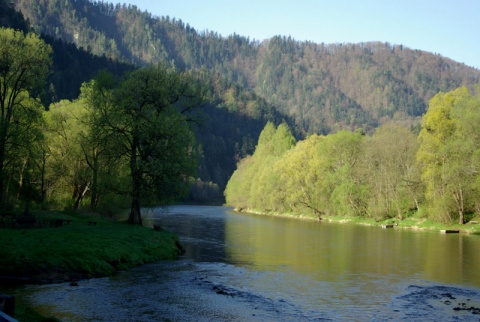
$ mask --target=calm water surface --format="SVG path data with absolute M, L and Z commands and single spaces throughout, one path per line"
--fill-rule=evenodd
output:
M 59 317 L 65 321 L 313 321 L 321 320 L 382 321 L 436 321 L 441 320 L 480 321 L 480 291 L 480 236 L 449 234 L 338 224 L 239 214 L 222 207 L 176 206 L 163 209 L 153 209 L 145 213 L 145 217 L 178 234 L 187 252 L 181 260 L 144 265 L 113 277 L 82 281 L 75 287 L 63 284 L 24 287 L 16 290 L 18 296 L 26 297 L 47 314 Z

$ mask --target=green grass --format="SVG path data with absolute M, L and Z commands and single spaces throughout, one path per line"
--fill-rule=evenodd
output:
M 414 214 L 413 215 L 402 220 L 396 218 L 392 218 L 380 220 L 375 220 L 372 218 L 349 216 L 326 216 L 322 218 L 326 221 L 337 222 L 344 222 L 368 225 L 376 226 L 380 226 L 388 224 L 396 224 L 396 227 L 401 228 L 433 231 L 448 230 L 459 230 L 464 233 L 475 234 L 480 234 L 480 224 L 473 224 L 467 223 L 463 225 L 452 223 L 448 224 L 436 222 L 426 218 L 418 217 Z M 472 218 L 472 221 L 476 221 L 480 222 L 479 218 Z
M 53 218 L 71 219 L 72 223 L 58 227 L 24 229 L 0 229 L 0 275 L 8 277 L 23 277 L 46 282 L 53 281 L 65 281 L 86 278 L 113 275 L 116 271 L 125 269 L 148 262 L 165 259 L 176 259 L 180 253 L 176 246 L 177 238 L 174 234 L 164 231 L 156 231 L 152 229 L 106 219 L 98 216 L 50 212 L 36 216 L 45 222 Z M 88 225 L 88 221 L 97 221 L 95 226 Z
M 115 274 L 119 270 L 124 270 L 145 263 L 154 261 L 175 259 L 179 256 L 180 252 L 176 244 L 178 240 L 175 234 L 165 231 L 157 231 L 150 228 L 129 225 L 124 222 L 115 221 L 94 215 L 63 212 L 44 212 L 35 214 L 36 219 L 42 223 L 41 228 L 21 229 L 0 229 L 0 270 L 1 282 L 6 283 L 23 281 L 32 282 L 52 282 L 69 281 L 85 278 L 108 276 Z M 43 316 L 28 304 L 17 298 L 16 303 L 15 318 L 20 321 L 39 322 L 60 321 L 54 318 Z M 68 219 L 73 221 L 60 227 L 49 227 L 49 222 L 53 219 Z M 96 225 L 89 225 L 89 221 L 96 221 Z
M 396 224 L 398 228 L 425 230 L 437 231 L 444 230 L 459 230 L 464 233 L 480 235 L 480 216 L 475 217 L 470 216 L 467 223 L 463 225 L 452 223 L 448 224 L 436 222 L 425 218 L 420 212 L 411 212 L 413 213 L 406 214 L 404 219 L 392 218 L 378 220 L 369 217 L 353 216 L 334 216 L 326 215 L 322 216 L 322 220 L 328 222 L 350 223 L 355 224 L 376 226 L 380 226 L 388 224 Z M 286 213 L 275 213 L 265 212 L 249 209 L 244 212 L 255 214 L 303 219 L 314 220 L 318 220 L 318 217 L 310 214 Z M 468 222 L 474 222 L 475 220 L 479 224 L 473 224 Z
M 21 322 L 60 322 L 60 320 L 53 317 L 46 317 L 41 314 L 29 305 L 28 303 L 24 303 L 18 299 L 16 299 L 15 310 L 15 319 Z

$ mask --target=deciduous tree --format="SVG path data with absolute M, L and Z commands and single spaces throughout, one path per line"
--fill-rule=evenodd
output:
M 381 218 L 386 217 L 397 217 L 402 219 L 403 214 L 411 209 L 418 208 L 423 191 L 420 179 L 420 173 L 416 164 L 416 155 L 418 148 L 417 138 L 409 129 L 395 124 L 389 124 L 379 127 L 372 136 L 367 138 L 364 142 L 364 153 L 363 160 L 360 170 L 369 188 L 369 211 L 373 216 Z
M 47 45 L 36 35 L 32 33 L 25 34 L 22 32 L 10 29 L 0 28 L 0 149 L 0 207 L 5 207 L 6 187 L 5 183 L 8 178 L 6 171 L 6 165 L 15 158 L 15 135 L 20 129 L 27 130 L 29 125 L 27 120 L 22 120 L 27 122 L 20 122 L 19 118 L 21 114 L 32 108 L 39 108 L 39 104 L 28 104 L 27 102 L 30 98 L 28 92 L 33 93 L 39 86 L 47 75 L 51 62 L 51 48 Z M 21 144 L 28 145 L 28 141 Z
M 154 200 L 161 203 L 167 203 L 178 198 L 186 192 L 188 180 L 196 171 L 194 152 L 194 138 L 186 118 L 188 111 L 202 103 L 202 92 L 196 80 L 187 73 L 180 73 L 161 65 L 139 69 L 132 73 L 114 92 L 114 103 L 110 105 L 106 119 L 110 132 L 114 134 L 119 143 L 118 158 L 123 157 L 128 166 L 130 181 L 130 195 L 132 202 L 128 221 L 133 224 L 141 224 L 141 202 Z
M 465 214 L 472 211 L 478 199 L 478 173 L 479 169 L 478 157 L 480 150 L 478 144 L 480 137 L 478 133 L 478 125 L 474 122 L 480 120 L 480 101 L 477 96 L 472 95 L 467 88 L 463 87 L 451 92 L 437 94 L 430 102 L 428 110 L 422 121 L 422 129 L 419 135 L 420 148 L 416 157 L 422 166 L 422 179 L 426 185 L 426 197 L 430 204 L 431 214 L 441 220 L 447 222 L 456 219 L 462 225 L 465 221 Z
M 322 190 L 323 176 L 319 150 L 320 142 L 325 138 L 317 135 L 313 135 L 302 141 L 299 141 L 295 147 L 287 152 L 284 156 L 275 166 L 275 173 L 279 176 L 281 181 L 280 188 L 276 192 L 280 201 L 284 211 L 292 211 L 301 213 L 306 212 L 312 212 L 320 218 L 325 212 L 327 201 Z
M 225 193 L 227 204 L 234 205 L 239 208 L 248 208 L 266 210 L 276 210 L 280 207 L 279 204 L 280 177 L 274 170 L 276 162 L 280 160 L 286 152 L 295 145 L 295 139 L 286 124 L 280 124 L 277 129 L 273 123 L 268 122 L 260 134 L 257 146 L 253 156 L 249 156 L 239 162 L 237 169 L 232 176 L 227 185 Z
M 74 209 L 78 208 L 81 202 L 91 188 L 91 178 L 88 166 L 85 160 L 82 148 L 82 137 L 85 130 L 82 120 L 87 117 L 86 110 L 82 101 L 78 100 L 72 102 L 64 100 L 51 105 L 49 111 L 45 113 L 45 118 L 47 122 L 47 138 L 49 147 L 47 160 L 48 180 L 53 183 L 50 194 L 51 196 L 55 192 L 56 201 L 62 204 L 66 204 Z

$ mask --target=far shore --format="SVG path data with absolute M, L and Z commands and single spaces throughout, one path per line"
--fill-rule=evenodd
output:
M 269 212 L 267 212 L 251 209 L 246 209 L 234 208 L 233 210 L 240 213 L 265 216 L 269 216 L 314 221 L 319 221 L 331 223 L 339 223 L 346 224 L 348 223 L 361 225 L 376 226 L 381 227 L 387 225 L 393 225 L 393 228 L 410 229 L 414 230 L 429 231 L 457 230 L 461 233 L 469 234 L 480 235 L 480 218 L 478 217 L 473 218 L 468 222 L 462 225 L 457 223 L 445 224 L 431 221 L 425 218 L 419 218 L 413 215 L 403 219 L 395 218 L 391 218 L 380 220 L 376 220 L 372 218 L 368 218 L 355 216 L 329 216 L 325 215 L 320 218 L 318 216 L 303 214 Z

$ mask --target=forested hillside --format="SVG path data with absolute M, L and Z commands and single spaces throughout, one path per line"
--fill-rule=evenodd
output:
M 428 101 L 439 91 L 447 92 L 461 86 L 471 88 L 480 81 L 480 71 L 436 54 L 385 43 L 339 44 L 317 44 L 280 36 L 261 41 L 234 34 L 225 37 L 214 32 L 196 30 L 179 19 L 167 17 L 158 17 L 130 5 L 84 0 L 15 0 L 11 1 L 1 0 L 0 21 L 2 25 L 26 31 L 32 29 L 42 34 L 41 38 L 53 48 L 52 71 L 47 77 L 43 90 L 33 94 L 41 99 L 46 109 L 53 103 L 65 99 L 72 101 L 79 97 L 82 83 L 91 81 L 101 69 L 106 69 L 120 81 L 127 74 L 141 66 L 160 63 L 175 67 L 178 71 L 198 70 L 205 76 L 208 97 L 202 107 L 202 112 L 192 124 L 197 138 L 198 178 L 194 183 L 190 198 L 196 201 L 222 200 L 223 190 L 239 159 L 253 153 L 260 132 L 268 120 L 277 125 L 286 122 L 298 140 L 309 134 L 327 134 L 345 130 L 362 130 L 357 133 L 373 133 L 374 129 L 391 121 L 419 130 L 420 118 L 427 110 Z
M 280 113 L 270 104 L 250 90 L 242 87 L 217 73 L 204 70 L 200 72 L 206 77 L 201 80 L 206 88 L 206 100 L 190 125 L 197 137 L 196 150 L 198 169 L 197 178 L 193 183 L 189 199 L 196 202 L 223 202 L 223 190 L 239 159 L 253 153 L 258 135 L 267 121 L 276 123 L 287 122 L 294 128 L 293 121 Z M 75 44 L 43 34 L 39 37 L 52 48 L 52 62 L 50 70 L 42 86 L 35 88 L 31 95 L 41 99 L 44 110 L 55 109 L 61 106 L 75 107 L 80 95 L 82 84 L 89 82 L 101 72 L 109 72 L 119 82 L 138 67 L 128 63 L 104 56 L 97 56 L 82 48 L 77 48 Z M 0 26 L 14 28 L 26 32 L 31 29 L 29 23 L 23 19 L 23 15 L 10 6 L 8 1 L 0 0 Z M 64 170 L 57 174 L 57 182 L 67 182 L 65 187 L 67 196 L 70 192 L 72 196 L 71 206 L 76 206 L 83 201 L 73 197 L 83 184 L 89 184 L 88 180 L 80 182 Z M 22 171 L 12 170 L 15 175 L 11 177 L 14 182 L 21 179 Z M 85 203 L 90 192 L 86 191 Z M 36 187 L 40 190 L 47 189 Z M 74 187 L 74 191 L 69 190 Z
M 411 125 L 426 111 L 429 99 L 440 91 L 449 91 L 461 86 L 470 87 L 480 81 L 480 71 L 436 54 L 389 43 L 331 44 L 317 44 L 280 36 L 260 41 L 237 35 L 220 35 L 214 32 L 196 30 L 187 23 L 175 18 L 154 16 L 131 5 L 85 0 L 15 0 L 15 7 L 22 12 L 36 30 L 75 44 L 93 54 L 113 58 L 140 65 L 163 61 L 172 62 L 179 68 L 204 68 L 217 72 L 231 82 L 252 89 L 261 97 L 295 119 L 300 128 L 308 133 L 329 133 L 344 129 L 362 128 L 367 132 L 391 120 Z
M 97 56 L 89 52 L 79 48 L 73 43 L 46 34 L 42 34 L 42 39 L 53 48 L 53 63 L 49 74 L 45 83 L 45 87 L 41 93 L 38 93 L 44 105 L 48 107 L 50 103 L 63 99 L 72 99 L 77 98 L 80 93 L 80 87 L 83 82 L 88 81 L 93 78 L 99 70 L 104 69 L 119 77 L 125 73 L 135 70 L 135 66 L 102 56 Z M 0 26 L 12 28 L 20 30 L 24 32 L 30 31 L 31 27 L 28 21 L 25 20 L 22 14 L 9 5 L 10 1 L 4 0 L 0 0 Z

